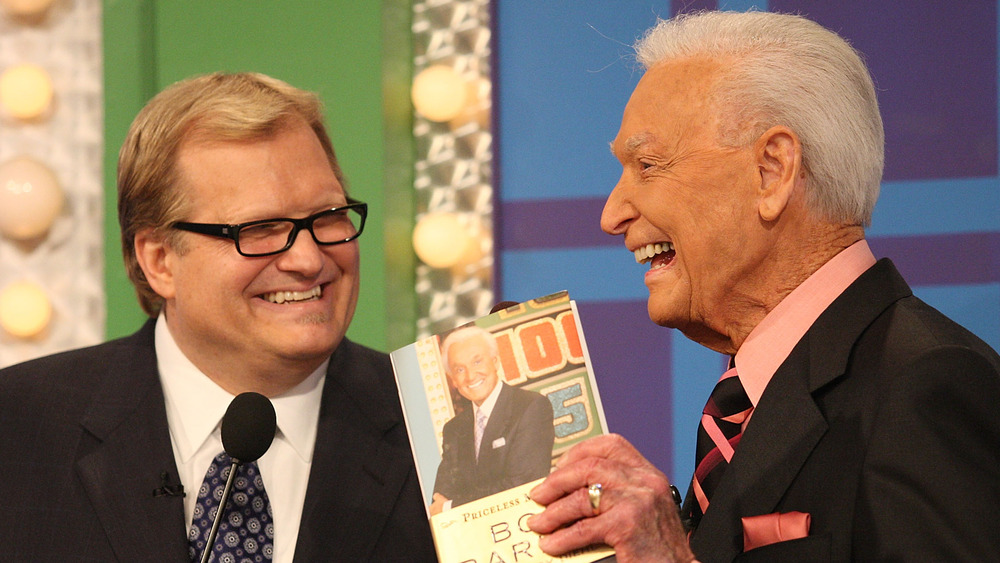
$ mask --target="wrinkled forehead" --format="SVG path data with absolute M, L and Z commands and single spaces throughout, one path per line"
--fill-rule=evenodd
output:
M 713 59 L 703 58 L 688 58 L 661 62 L 649 69 L 635 88 L 624 110 L 620 129 L 611 146 L 612 152 L 623 161 L 635 153 L 654 143 L 671 143 L 704 131 L 714 135 L 718 122 L 718 115 L 714 93 L 720 76 L 721 64 Z
M 449 356 L 454 357 L 460 355 L 464 357 L 483 355 L 489 355 L 490 347 L 485 337 L 477 335 L 472 335 L 460 341 L 453 343 L 450 348 Z

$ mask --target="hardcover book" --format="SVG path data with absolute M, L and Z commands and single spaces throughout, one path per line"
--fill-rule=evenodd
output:
M 576 563 L 604 560 L 614 552 L 607 546 L 595 546 L 560 557 L 549 556 L 538 548 L 538 535 L 527 529 L 526 519 L 543 508 L 528 497 L 530 490 L 549 474 L 556 459 L 575 443 L 608 432 L 575 303 L 565 291 L 512 306 L 447 332 L 426 338 L 393 352 L 391 356 L 421 488 L 440 562 L 447 563 L 481 563 L 562 561 Z

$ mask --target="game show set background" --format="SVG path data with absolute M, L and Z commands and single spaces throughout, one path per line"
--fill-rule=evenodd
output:
M 349 338 L 388 352 L 483 315 L 499 300 L 522 301 L 566 289 L 577 303 L 609 428 L 624 435 L 673 480 L 686 481 L 693 471 L 695 425 L 726 359 L 648 321 L 643 272 L 621 240 L 599 231 L 601 209 L 621 170 L 609 149 L 629 95 L 642 74 L 629 47 L 658 18 L 696 9 L 769 10 L 801 13 L 838 32 L 865 54 L 876 84 L 886 131 L 886 162 L 882 193 L 867 237 L 876 257 L 890 256 L 919 296 L 1000 349 L 1000 179 L 998 175 L 998 1 L 884 0 L 595 0 L 327 1 L 51 0 L 39 14 L 12 13 L 15 2 L 0 0 L 0 166 L 0 189 L 6 176 L 31 173 L 47 182 L 47 192 L 29 202 L 43 220 L 22 227 L 24 199 L 0 190 L 0 366 L 132 333 L 144 319 L 122 266 L 114 196 L 116 152 L 134 115 L 157 91 L 184 77 L 218 70 L 263 72 L 319 94 L 325 103 L 328 127 L 353 197 L 369 203 L 369 221 L 362 239 L 362 290 Z M 429 109 L 415 110 L 417 81 L 433 66 L 462 85 L 464 113 L 434 119 Z M 37 96 L 23 101 L 5 95 L 4 82 L 31 85 Z M 468 245 L 460 256 L 440 257 L 436 236 Z

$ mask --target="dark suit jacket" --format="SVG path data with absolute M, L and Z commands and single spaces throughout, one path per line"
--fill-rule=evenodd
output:
M 443 428 L 442 455 L 435 482 L 435 491 L 450 499 L 455 506 L 547 476 L 551 468 L 554 437 L 553 410 L 549 400 L 538 393 L 500 383 L 502 388 L 484 431 L 477 463 L 474 448 L 474 414 L 471 406 L 448 421 Z
M 776 372 L 762 396 L 731 463 L 693 537 L 691 546 L 701 561 L 994 561 L 1000 553 L 1000 357 L 979 339 L 915 297 L 889 260 L 881 260 L 864 274 L 822 314 Z M 808 538 L 774 544 L 743 553 L 741 517 L 799 510 L 811 514 L 811 530 Z
M 188 562 L 182 497 L 153 496 L 165 471 L 178 483 L 153 343 L 152 320 L 133 336 L 92 347 L 40 359 L 0 370 L 0 559 L 7 561 Z M 345 340 L 332 356 L 324 388 L 315 449 L 295 555 L 295 561 L 435 561 L 430 533 L 387 356 Z

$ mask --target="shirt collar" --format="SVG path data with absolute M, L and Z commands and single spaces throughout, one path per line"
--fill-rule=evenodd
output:
M 311 462 L 316 439 L 322 396 L 329 360 L 327 360 L 302 382 L 288 391 L 271 399 L 275 409 L 279 429 L 302 460 L 306 462 Z
M 495 406 L 504 383 L 499 378 L 497 384 L 483 403 L 481 406 L 475 406 L 474 402 L 473 404 L 475 408 L 474 411 L 478 419 L 479 413 L 483 413 L 488 420 Z
M 862 239 L 839 253 L 816 271 L 786 297 L 753 329 L 736 354 L 735 359 L 738 375 L 753 405 L 756 406 L 766 386 L 778 368 L 820 315 L 865 271 L 877 262 L 866 241 Z
M 221 420 L 234 396 L 223 389 L 201 372 L 180 350 L 167 327 L 165 316 L 160 314 L 155 327 L 155 345 L 161 382 L 163 387 L 170 431 L 181 463 L 186 463 L 213 435 L 219 432 Z M 329 361 L 328 360 L 301 383 L 279 396 L 270 398 L 275 410 L 278 432 L 304 461 L 310 462 L 313 454 L 323 387 Z

